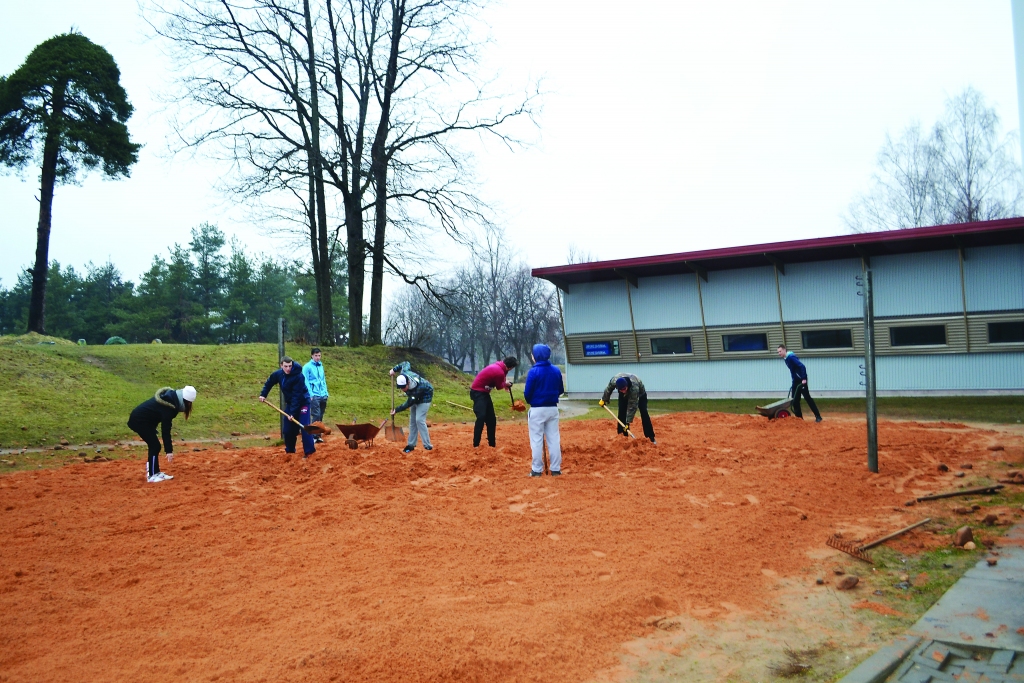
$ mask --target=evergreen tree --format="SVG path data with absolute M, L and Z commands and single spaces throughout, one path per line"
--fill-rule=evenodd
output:
M 54 188 L 57 183 L 75 182 L 80 170 L 101 167 L 107 177 L 128 176 L 130 167 L 137 161 L 140 146 L 130 141 L 126 123 L 133 110 L 119 81 L 120 73 L 112 55 L 80 34 L 72 32 L 44 41 L 31 52 L 24 64 L 8 77 L 0 79 L 0 165 L 21 169 L 38 156 L 41 168 L 40 204 L 35 265 L 31 271 L 32 285 L 27 325 L 30 331 L 44 333 L 48 258 Z

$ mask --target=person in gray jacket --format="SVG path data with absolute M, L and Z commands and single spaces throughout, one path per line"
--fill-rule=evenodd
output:
M 409 362 L 404 362 L 391 369 L 390 374 L 395 377 L 395 382 L 399 389 L 405 392 L 408 400 L 391 411 L 391 416 L 406 409 L 410 409 L 410 420 L 408 440 L 403 452 L 408 453 L 415 449 L 418 435 L 421 439 L 425 450 L 432 450 L 426 419 L 433 397 L 433 387 L 427 380 L 411 370 Z

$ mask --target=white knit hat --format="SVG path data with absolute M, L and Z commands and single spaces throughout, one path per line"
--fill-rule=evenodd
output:
M 188 385 L 182 389 L 182 398 L 187 401 L 194 402 L 196 398 L 197 394 L 195 387 Z

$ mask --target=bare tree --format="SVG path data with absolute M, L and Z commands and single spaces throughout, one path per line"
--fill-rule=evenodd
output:
M 899 229 L 937 224 L 970 222 L 1020 215 L 1022 190 L 1020 169 L 1013 157 L 1014 141 L 1012 136 L 1000 137 L 998 116 L 994 108 L 988 107 L 980 93 L 969 87 L 960 94 L 947 100 L 945 113 L 929 135 L 925 135 L 917 122 L 908 126 L 896 141 L 888 135 L 879 154 L 871 188 L 854 200 L 843 219 L 853 232 Z
M 234 189 L 252 198 L 283 191 L 293 197 L 306 222 L 322 316 L 329 321 L 331 260 L 339 233 L 330 234 L 328 187 L 340 195 L 349 291 L 349 345 L 362 345 L 366 257 L 372 257 L 368 342 L 381 341 L 383 276 L 386 270 L 422 287 L 433 276 L 408 257 L 425 237 L 438 230 L 462 240 L 465 220 L 486 224 L 487 209 L 472 192 L 465 152 L 452 142 L 456 135 L 488 133 L 510 146 L 516 141 L 500 129 L 511 119 L 530 115 L 530 98 L 508 107 L 473 75 L 480 45 L 470 38 L 484 0 L 186 0 L 171 6 L 152 0 L 160 21 L 156 32 L 172 40 L 183 72 L 181 100 L 197 105 L 199 112 L 179 125 L 183 141 L 192 148 L 219 142 L 223 157 L 243 172 Z M 401 229 L 401 244 L 389 248 L 388 225 Z M 389 202 L 396 207 L 394 219 L 388 216 Z
M 996 219 L 1019 215 L 1021 199 L 1021 168 L 1014 158 L 1015 141 L 1010 136 L 999 138 L 999 117 L 994 108 L 988 107 L 981 93 L 970 87 L 947 101 L 945 115 L 936 126 L 934 136 L 941 176 L 941 200 L 950 223 L 957 223 Z
M 544 342 L 557 349 L 561 344 L 555 290 L 547 282 L 532 277 L 529 267 L 520 261 L 514 261 L 514 253 L 506 247 L 502 233 L 492 229 L 477 250 L 472 260 L 449 277 L 436 280 L 429 291 L 409 287 L 394 298 L 389 312 L 386 338 L 389 343 L 404 343 L 416 338 L 419 346 L 444 358 L 457 367 L 476 369 L 493 360 L 512 354 L 525 359 L 535 343 Z
M 169 6 L 153 2 L 149 23 L 160 36 L 167 38 L 179 73 L 180 91 L 171 96 L 181 112 L 172 122 L 183 147 L 203 151 L 234 166 L 236 173 L 227 180 L 232 190 L 246 198 L 257 199 L 282 191 L 297 198 L 306 227 L 316 285 L 322 345 L 335 344 L 330 278 L 334 239 L 329 238 L 320 146 L 315 37 L 309 0 L 255 0 L 241 4 L 227 0 L 183 0 Z

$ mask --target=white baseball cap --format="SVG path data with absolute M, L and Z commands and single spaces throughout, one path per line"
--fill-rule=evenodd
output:
M 407 377 L 401 374 L 396 377 L 396 384 L 399 388 L 407 386 L 408 381 Z
M 195 387 L 188 385 L 183 388 L 182 393 L 182 398 L 187 401 L 194 402 L 196 398 L 197 394 Z

